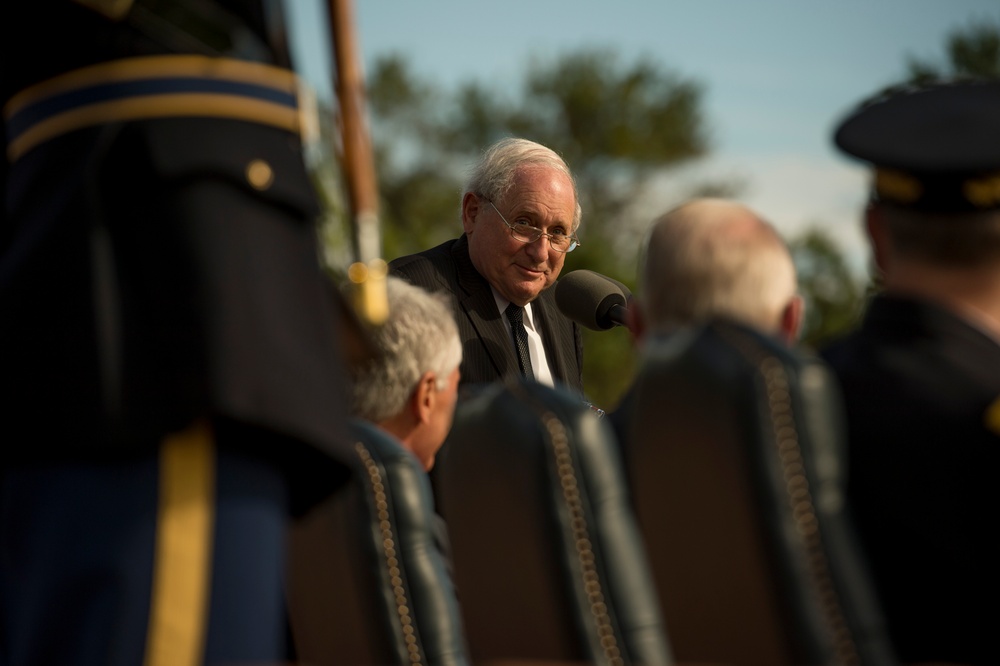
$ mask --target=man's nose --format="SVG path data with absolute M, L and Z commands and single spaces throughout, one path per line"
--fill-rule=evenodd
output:
M 526 244 L 526 250 L 530 257 L 537 261 L 542 262 L 547 261 L 551 250 L 550 242 L 547 236 L 543 235 L 536 240 Z

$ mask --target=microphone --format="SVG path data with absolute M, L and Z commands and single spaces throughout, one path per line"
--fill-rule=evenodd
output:
M 622 293 L 625 298 L 627 307 L 632 298 L 632 294 L 629 288 L 623 283 L 609 276 L 597 273 L 594 274 L 614 284 Z
M 581 269 L 569 273 L 557 282 L 555 288 L 555 300 L 562 314 L 584 327 L 597 331 L 608 330 L 617 325 L 627 326 L 627 299 L 625 294 L 629 290 L 613 279 L 595 272 Z

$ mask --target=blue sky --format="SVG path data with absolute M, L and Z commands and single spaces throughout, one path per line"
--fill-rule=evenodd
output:
M 510 0 L 492 4 L 458 0 L 355 0 L 357 36 L 365 69 L 370 70 L 377 56 L 398 52 L 408 60 L 414 72 L 446 86 L 474 79 L 502 89 L 515 89 L 530 62 L 588 46 L 616 50 L 624 63 L 647 56 L 680 76 L 701 83 L 712 152 L 706 159 L 664 176 L 648 209 L 635 214 L 652 216 L 675 202 L 684 188 L 702 180 L 728 178 L 744 183 L 740 197 L 791 238 L 810 225 L 821 225 L 838 240 L 859 272 L 863 271 L 867 252 L 857 222 L 865 194 L 866 170 L 837 153 L 830 142 L 834 126 L 857 101 L 904 76 L 908 57 L 943 61 L 946 35 L 977 20 L 1000 21 L 1000 4 L 995 0 L 734 0 Z M 309 44 L 326 25 L 321 0 L 290 0 L 300 40 Z M 328 91 L 328 65 L 316 60 L 299 64 L 303 73 Z

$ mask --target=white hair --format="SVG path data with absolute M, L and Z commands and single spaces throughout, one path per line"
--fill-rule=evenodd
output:
M 373 359 L 354 368 L 351 412 L 354 416 L 376 423 L 401 413 L 425 371 L 435 372 L 438 391 L 446 388 L 449 375 L 460 365 L 462 357 L 462 346 L 449 302 L 445 295 L 432 293 L 390 275 L 387 280 L 389 315 L 386 321 L 372 331 L 371 337 L 376 353 Z
M 575 203 L 573 226 L 574 232 L 578 229 L 582 216 L 575 178 L 566 163 L 556 152 L 545 146 L 529 140 L 509 137 L 498 141 L 487 148 L 472 169 L 464 189 L 465 194 L 471 193 L 495 202 L 501 200 L 513 186 L 518 170 L 523 167 L 544 167 L 553 169 L 567 176 L 572 184 Z
M 651 330 L 660 330 L 700 323 L 719 316 L 726 317 L 771 333 L 779 331 L 782 313 L 797 292 L 796 270 L 787 246 L 774 228 L 749 209 L 737 203 L 718 199 L 697 199 L 670 211 L 655 221 L 650 232 L 639 274 L 640 303 Z

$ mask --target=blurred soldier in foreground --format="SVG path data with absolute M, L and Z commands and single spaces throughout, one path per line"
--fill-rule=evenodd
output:
M 996 513 L 995 478 L 1000 460 L 1000 81 L 944 84 L 889 92 L 861 105 L 839 127 L 834 141 L 847 153 L 873 164 L 872 198 L 865 218 L 874 256 L 884 278 L 884 291 L 873 300 L 859 330 L 823 353 L 842 383 L 849 425 L 849 497 L 884 606 L 892 639 L 902 662 L 1000 663 L 1000 649 L 995 640 L 998 548 L 991 529 Z
M 4 66 L 0 82 L 6 139 L 5 210 L 0 229 L 0 399 L 5 411 L 0 492 L 0 663 L 123 664 L 243 663 L 280 660 L 285 656 L 282 594 L 283 538 L 287 517 L 330 492 L 342 478 L 347 383 L 340 361 L 337 322 L 319 263 L 313 223 L 318 208 L 302 158 L 296 78 L 288 67 L 278 4 L 264 0 L 38 2 L 13 3 L 3 13 L 0 44 Z

